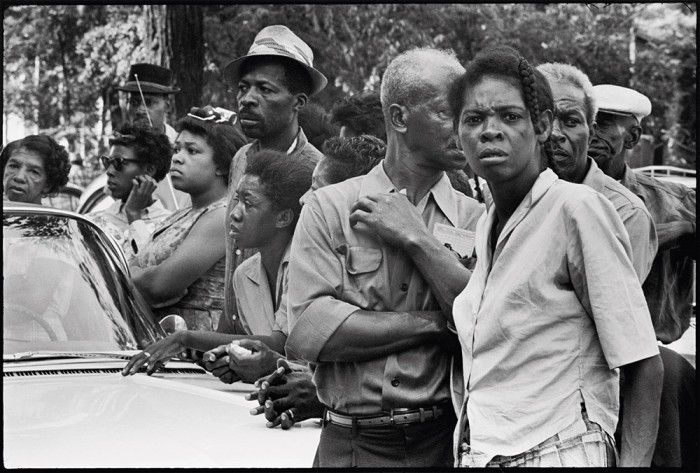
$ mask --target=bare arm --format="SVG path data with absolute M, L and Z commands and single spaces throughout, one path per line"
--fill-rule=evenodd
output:
M 327 341 L 319 354 L 318 361 L 325 362 L 329 361 L 352 362 L 364 361 L 381 357 L 423 344 L 430 343 L 439 343 L 442 339 L 446 340 L 455 336 L 447 330 L 444 316 L 438 311 L 402 312 L 374 312 L 358 310 L 347 317 Z
M 692 243 L 693 238 L 694 240 L 695 228 L 692 222 L 683 220 L 657 224 L 656 227 L 659 250 L 663 250 L 672 249 L 680 246 L 684 241 L 684 237 L 688 236 L 688 242 Z
M 339 298 L 339 288 L 343 287 L 343 274 L 345 270 L 335 249 L 339 243 L 332 240 L 315 193 L 304 206 L 292 242 L 289 270 L 289 321 L 290 331 L 286 346 L 286 353 L 289 358 L 316 362 L 320 360 L 357 361 L 371 359 L 424 343 L 438 340 L 443 333 L 447 333 L 445 317 L 440 311 L 412 312 L 384 312 L 366 311 Z
M 408 241 L 405 247 L 407 252 L 430 287 L 431 291 L 436 298 L 443 312 L 452 323 L 452 307 L 454 300 L 465 288 L 469 280 L 471 273 L 453 253 L 427 232 Z
M 620 467 L 649 467 L 651 463 L 659 425 L 659 409 L 663 379 L 663 367 L 660 356 L 656 355 L 621 367 L 624 372 L 623 396 L 624 408 L 624 414 L 622 424 Z
M 173 253 L 167 259 L 157 266 L 143 269 L 134 268 L 132 272 L 134 283 L 150 304 L 158 304 L 180 296 L 195 281 L 205 273 L 218 261 L 225 256 L 225 208 L 219 208 L 205 214 L 196 222 L 187 236 Z
M 188 348 L 191 348 L 202 351 L 209 351 L 219 346 L 228 344 L 234 340 L 241 340 L 245 339 L 254 340 L 258 340 L 266 344 L 270 349 L 279 353 L 284 353 L 284 345 L 287 337 L 282 332 L 274 331 L 269 335 L 235 335 L 216 332 L 188 330 L 183 334 L 183 345 Z

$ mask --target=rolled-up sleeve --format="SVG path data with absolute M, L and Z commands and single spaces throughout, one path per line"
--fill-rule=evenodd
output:
M 289 266 L 288 310 L 290 332 L 285 347 L 288 358 L 316 362 L 321 351 L 330 337 L 349 315 L 358 310 L 359 307 L 338 299 L 343 287 L 342 265 L 334 249 L 336 247 L 330 234 L 327 223 L 322 214 L 316 195 L 312 196 L 303 208 L 292 241 Z
M 640 282 L 630 259 L 631 248 L 628 235 L 613 206 L 602 195 L 596 194 L 582 200 L 570 214 L 571 220 L 566 228 L 569 233 L 567 253 L 572 282 L 580 300 L 592 316 L 608 366 L 612 369 L 644 359 L 658 354 L 655 334 Z
M 652 264 L 658 249 L 658 243 L 656 231 L 652 218 L 648 211 L 642 208 L 632 208 L 628 214 L 622 215 L 623 223 L 628 233 L 632 250 L 632 262 L 639 278 L 640 282 L 644 281 L 651 270 Z

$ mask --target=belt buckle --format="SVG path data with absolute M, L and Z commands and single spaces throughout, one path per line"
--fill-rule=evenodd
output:
M 394 416 L 395 413 L 401 414 L 402 413 L 407 413 L 411 411 L 413 409 L 407 408 L 394 408 L 396 409 L 391 409 L 389 413 L 390 415 L 390 425 L 395 425 L 395 421 Z

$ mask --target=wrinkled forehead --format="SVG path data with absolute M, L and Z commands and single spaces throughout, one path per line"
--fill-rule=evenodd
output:
M 16 163 L 22 163 L 28 166 L 36 167 L 44 169 L 44 157 L 38 152 L 34 150 L 28 148 L 24 146 L 20 146 L 11 152 L 7 162 L 12 161 Z
M 499 107 L 514 106 L 526 108 L 520 82 L 513 78 L 505 75 L 483 74 L 474 81 L 466 85 L 463 96 L 462 108 L 475 108 L 479 109 Z
M 580 87 L 568 81 L 550 81 L 550 89 L 551 87 L 554 103 L 557 108 L 569 109 L 573 108 L 582 110 L 585 110 L 586 104 L 586 98 L 585 91 Z
M 237 191 L 240 197 L 245 195 L 254 196 L 260 198 L 266 198 L 264 193 L 265 189 L 264 184 L 261 180 L 259 176 L 252 174 L 244 173 L 237 187 Z

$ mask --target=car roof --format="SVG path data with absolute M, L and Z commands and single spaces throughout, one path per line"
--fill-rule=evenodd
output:
M 696 190 L 696 171 L 693 169 L 681 168 L 676 166 L 662 165 L 651 165 L 632 169 L 636 172 L 640 172 L 657 179 L 681 184 Z

